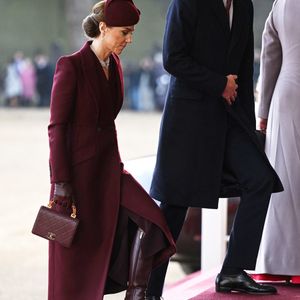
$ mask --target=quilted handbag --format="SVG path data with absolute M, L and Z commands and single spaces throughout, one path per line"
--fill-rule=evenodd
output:
M 76 207 L 73 201 L 72 206 L 72 213 L 70 216 L 52 209 L 54 202 L 52 199 L 47 206 L 41 206 L 36 218 L 32 231 L 32 233 L 48 240 L 57 242 L 63 246 L 69 248 L 71 245 L 78 227 L 79 221 L 76 215 Z

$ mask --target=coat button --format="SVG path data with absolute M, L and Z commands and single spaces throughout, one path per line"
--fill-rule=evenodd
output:
M 97 132 L 101 132 L 102 128 L 101 127 L 97 127 Z

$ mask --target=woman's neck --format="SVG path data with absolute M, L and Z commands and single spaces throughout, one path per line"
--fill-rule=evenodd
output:
M 92 49 L 98 58 L 103 61 L 107 61 L 107 60 L 111 53 L 111 51 L 107 50 L 103 45 L 102 41 L 99 39 L 94 39 L 91 45 Z

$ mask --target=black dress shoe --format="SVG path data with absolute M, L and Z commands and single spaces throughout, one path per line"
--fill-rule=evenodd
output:
M 278 290 L 272 286 L 259 284 L 252 279 L 246 272 L 242 271 L 241 273 L 234 275 L 228 275 L 220 273 L 217 277 L 215 283 L 216 288 L 216 292 L 231 293 L 229 292 L 235 291 L 250 294 L 276 294 Z
M 151 296 L 147 296 L 146 295 L 145 300 L 163 300 L 163 298 L 159 296 L 153 296 L 149 295 Z

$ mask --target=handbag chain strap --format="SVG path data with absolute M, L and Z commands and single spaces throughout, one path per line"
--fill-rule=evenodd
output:
M 77 209 L 73 200 L 72 198 L 72 212 L 70 216 L 70 217 L 75 219 L 77 216 Z M 48 204 L 47 206 L 51 209 L 52 209 L 54 203 L 55 203 L 54 199 L 51 199 Z

